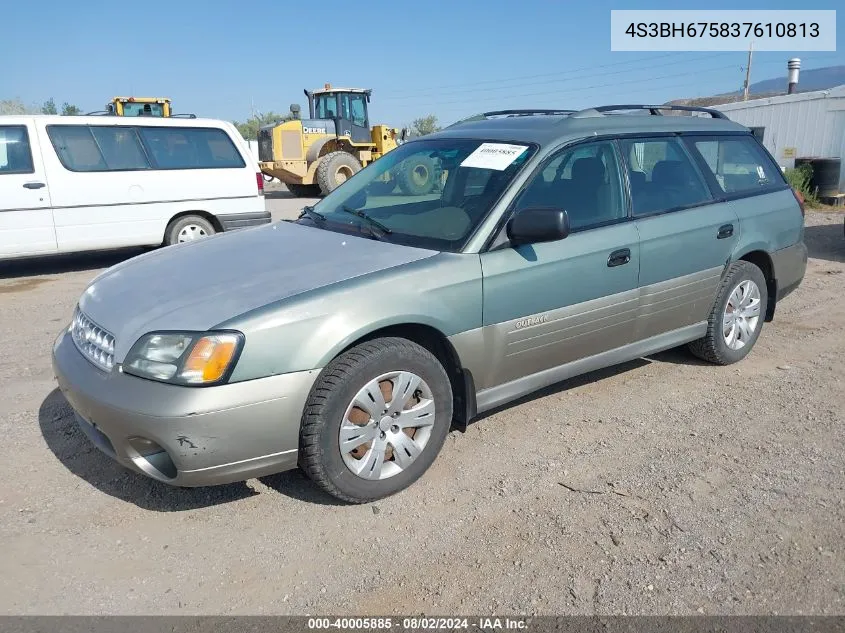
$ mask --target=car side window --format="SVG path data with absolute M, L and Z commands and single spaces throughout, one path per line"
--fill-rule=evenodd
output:
M 620 141 L 623 154 L 626 158 L 634 216 L 642 216 L 692 206 L 706 202 L 712 198 L 705 182 L 678 139 L 668 138 L 646 138 L 624 139 Z
M 33 161 L 26 126 L 13 126 L 0 126 L 0 175 L 7 174 L 25 174 L 34 172 Z
M 571 231 L 582 230 L 624 219 L 626 215 L 619 165 L 613 143 L 608 140 L 576 146 L 562 151 L 551 159 L 531 180 L 517 201 L 516 210 L 532 207 L 553 207 L 565 209 L 569 215 Z
M 723 137 L 690 137 L 690 143 L 699 154 L 715 178 L 722 192 L 727 194 L 763 192 L 784 186 L 784 180 L 779 169 L 760 148 L 758 142 L 751 136 L 727 136 Z

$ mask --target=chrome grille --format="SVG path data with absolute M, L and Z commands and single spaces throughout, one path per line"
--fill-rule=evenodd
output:
M 93 322 L 76 307 L 70 329 L 73 340 L 77 348 L 85 358 L 101 369 L 109 371 L 113 368 L 115 339 L 113 335 Z

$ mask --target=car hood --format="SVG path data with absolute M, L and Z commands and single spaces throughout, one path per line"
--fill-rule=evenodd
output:
M 287 222 L 224 234 L 181 245 L 167 247 L 128 260 L 109 269 L 96 278 L 85 291 L 79 302 L 80 309 L 92 320 L 115 335 L 115 362 L 122 362 L 134 342 L 145 333 L 158 330 L 204 331 L 243 313 L 304 292 L 435 255 L 436 251 L 420 249 L 337 233 Z

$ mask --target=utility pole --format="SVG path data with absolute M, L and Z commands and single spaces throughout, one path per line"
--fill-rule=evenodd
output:
M 750 77 L 752 60 L 753 46 L 753 39 L 749 46 L 748 57 L 746 69 L 746 73 L 744 86 L 743 93 L 743 101 L 748 101 L 750 82 Z

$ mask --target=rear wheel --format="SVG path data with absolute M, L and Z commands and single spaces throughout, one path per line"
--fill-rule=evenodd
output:
M 704 337 L 689 344 L 689 348 L 696 356 L 713 363 L 725 365 L 737 362 L 745 357 L 751 351 L 762 329 L 768 300 L 766 280 L 761 270 L 755 264 L 741 260 L 732 263 L 722 280 L 716 301 L 709 316 L 707 333 Z
M 301 184 L 287 183 L 285 185 L 290 193 L 296 197 L 319 197 L 320 193 L 320 189 L 318 185 L 314 184 Z
M 168 226 L 165 232 L 165 245 L 171 245 L 179 243 L 189 242 L 209 236 L 213 235 L 217 232 L 215 228 L 209 220 L 199 215 L 187 215 L 173 220 Z
M 353 156 L 347 152 L 343 151 L 336 151 L 326 155 L 321 159 L 316 171 L 316 179 L 322 193 L 326 195 L 349 179 L 356 173 L 362 169 L 361 163 Z
M 409 486 L 420 477 L 434 461 L 451 426 L 452 410 L 452 395 L 448 376 L 439 361 L 426 349 L 406 339 L 387 337 L 362 343 L 333 360 L 321 374 L 307 401 L 300 434 L 299 457 L 301 467 L 314 482 L 331 495 L 352 503 L 368 502 L 393 494 Z

